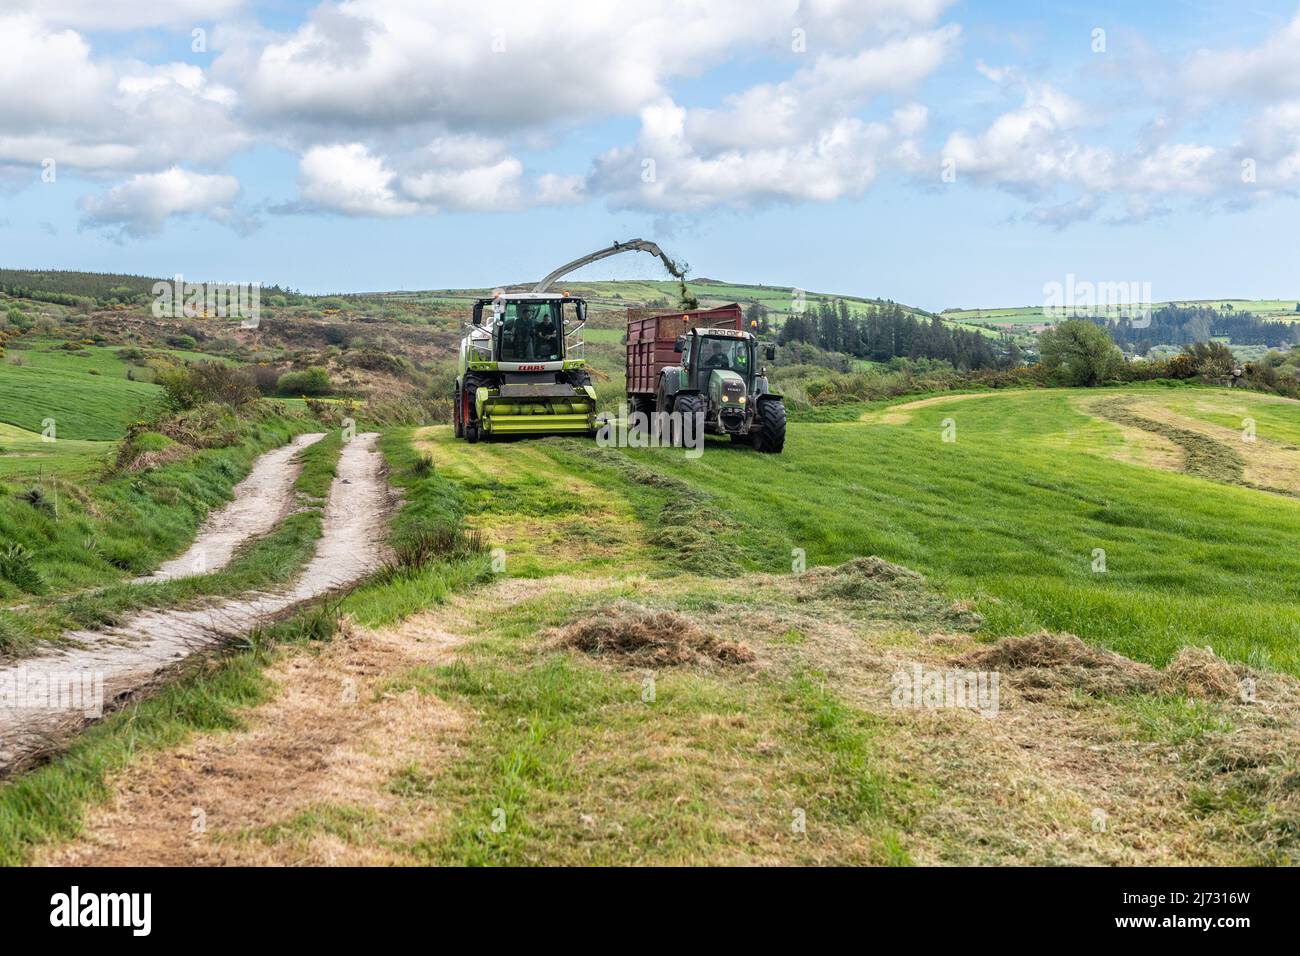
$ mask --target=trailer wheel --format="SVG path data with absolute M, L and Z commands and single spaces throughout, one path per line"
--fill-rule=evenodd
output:
M 762 425 L 755 442 L 755 448 L 762 453 L 779 454 L 783 450 L 786 432 L 786 412 L 782 401 L 775 399 L 760 402 L 758 413 Z
M 680 414 L 680 421 L 673 420 L 671 427 L 672 434 L 671 443 L 675 448 L 683 444 L 682 424 L 688 416 L 694 420 L 704 412 L 704 403 L 702 395 L 693 394 L 680 394 L 676 396 L 673 406 L 673 411 Z M 698 437 L 702 439 L 702 434 Z

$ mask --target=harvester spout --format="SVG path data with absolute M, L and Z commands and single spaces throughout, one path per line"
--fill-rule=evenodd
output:
M 584 266 L 608 257 L 630 251 L 642 251 L 658 257 L 673 276 L 679 279 L 683 278 L 685 270 L 666 255 L 656 243 L 641 239 L 636 239 L 623 242 L 616 242 L 611 246 L 583 256 L 558 268 L 550 273 L 533 288 L 533 293 L 544 293 L 560 278 Z

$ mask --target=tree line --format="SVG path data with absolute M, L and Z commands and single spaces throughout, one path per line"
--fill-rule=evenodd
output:
M 1021 351 L 1009 337 L 992 338 L 979 333 L 946 325 L 936 316 L 919 319 L 895 303 L 873 306 L 862 312 L 850 310 L 846 302 L 822 300 L 799 314 L 793 314 L 786 318 L 778 333 L 778 342 L 783 345 L 793 342 L 809 343 L 825 351 L 844 353 L 859 358 L 885 363 L 895 357 L 946 361 L 958 370 L 968 370 L 1018 366 L 1022 361 Z
M 1300 324 L 1292 322 L 1266 321 L 1248 313 L 1222 311 L 1205 307 L 1166 305 L 1154 310 L 1147 326 L 1144 320 L 1122 319 L 1117 322 L 1098 317 L 1091 320 L 1106 327 L 1117 344 L 1129 351 L 1144 354 L 1152 345 L 1188 345 L 1226 336 L 1234 345 L 1257 345 L 1272 348 L 1300 344 Z

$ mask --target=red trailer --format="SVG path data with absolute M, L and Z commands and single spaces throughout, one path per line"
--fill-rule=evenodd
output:
M 668 312 L 648 309 L 629 309 L 627 316 L 626 377 L 628 395 L 634 401 L 640 397 L 654 398 L 660 374 L 665 367 L 681 364 L 681 355 L 673 350 L 677 338 L 693 328 L 714 328 L 743 331 L 743 311 L 740 305 L 735 303 L 706 310 Z

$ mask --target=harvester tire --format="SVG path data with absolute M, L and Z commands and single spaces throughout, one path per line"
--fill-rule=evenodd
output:
M 490 380 L 484 376 L 474 373 L 469 373 L 464 378 L 463 385 L 458 394 L 461 405 L 461 414 L 457 417 L 461 424 L 461 434 L 468 442 L 473 443 L 478 441 L 483 432 L 481 423 L 474 417 L 476 406 L 476 397 L 479 387 L 490 387 Z
M 671 426 L 671 444 L 675 447 L 681 447 L 683 439 L 681 423 L 689 416 L 694 420 L 697 415 L 701 415 L 705 409 L 703 397 L 698 394 L 691 393 L 687 394 L 679 394 L 674 398 L 673 411 L 680 414 L 680 421 L 674 420 Z
M 755 448 L 761 453 L 778 454 L 782 452 L 785 440 L 787 419 L 783 402 L 774 399 L 760 402 L 758 411 L 761 427 L 755 442 Z
M 454 434 L 456 438 L 464 438 L 464 412 L 462 400 L 463 398 L 463 391 L 459 384 L 455 387 L 454 400 L 453 399 L 454 410 L 453 416 Z

